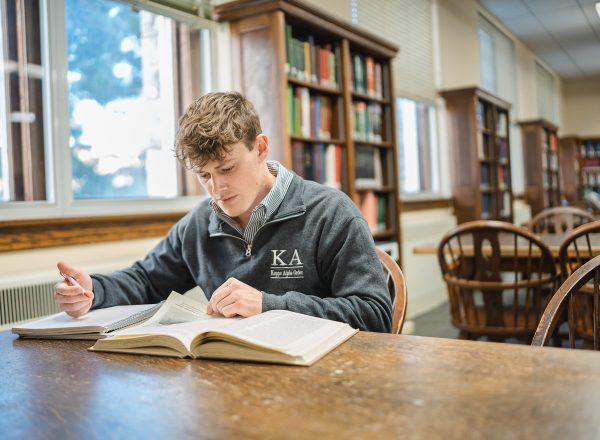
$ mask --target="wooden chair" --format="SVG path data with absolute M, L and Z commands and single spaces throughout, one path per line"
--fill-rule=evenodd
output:
M 376 252 L 383 267 L 386 274 L 388 287 L 392 301 L 393 308 L 392 329 L 392 334 L 399 334 L 402 329 L 406 313 L 407 303 L 407 291 L 404 277 L 400 268 L 396 262 L 391 256 L 381 249 L 376 247 Z
M 600 221 L 595 221 L 583 225 L 573 230 L 565 236 L 559 249 L 558 259 L 563 282 L 567 280 L 575 271 L 597 255 L 600 242 Z M 593 320 L 593 286 L 584 285 L 580 292 L 574 292 L 571 300 L 572 306 L 572 313 L 570 325 L 576 337 L 583 338 L 585 346 L 589 346 L 594 337 Z M 568 319 L 564 315 L 564 320 Z
M 586 262 L 571 274 L 552 297 L 547 306 L 540 320 L 531 345 L 538 346 L 547 345 L 557 325 L 561 320 L 565 307 L 568 307 L 569 339 L 569 346 L 575 349 L 575 332 L 578 325 L 574 312 L 576 295 L 589 295 L 592 306 L 592 321 L 591 346 L 594 350 L 598 350 L 600 346 L 600 255 Z
M 595 217 L 588 212 L 574 207 L 556 207 L 545 209 L 531 219 L 527 228 L 537 234 L 558 234 L 565 233 L 583 224 L 594 221 Z
M 551 251 L 539 238 L 524 228 L 500 221 L 473 221 L 458 226 L 447 233 L 442 239 L 438 247 L 438 259 L 448 290 L 452 324 L 459 329 L 461 338 L 474 339 L 485 336 L 490 340 L 500 341 L 511 337 L 530 342 L 547 301 L 548 293 L 554 292 L 558 277 Z

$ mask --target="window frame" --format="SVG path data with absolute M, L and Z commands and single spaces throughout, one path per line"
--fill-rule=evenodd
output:
M 0 202 L 0 252 L 4 252 L 69 245 L 162 236 L 168 229 L 205 196 L 181 196 L 170 199 L 138 199 L 74 200 L 71 188 L 72 174 L 70 152 L 68 146 L 69 126 L 58 122 L 68 120 L 68 100 L 64 99 L 68 94 L 67 71 L 66 0 L 50 0 L 40 0 L 40 33 L 42 37 L 42 64 L 47 71 L 42 82 L 44 129 L 44 142 L 46 177 L 46 200 L 33 202 Z M 217 58 L 216 25 L 213 21 L 146 1 L 142 6 L 137 0 L 116 0 L 132 7 L 167 16 L 188 26 L 190 30 L 199 30 L 201 53 L 200 65 L 196 67 L 200 76 L 198 95 L 211 91 L 213 78 L 217 78 L 216 71 Z M 182 166 L 178 177 L 184 191 L 196 182 L 191 173 L 185 173 Z M 180 113 L 188 104 L 183 97 L 177 96 Z

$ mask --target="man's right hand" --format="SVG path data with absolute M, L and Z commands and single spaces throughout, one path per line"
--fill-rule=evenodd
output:
M 93 301 L 94 295 L 92 291 L 93 286 L 91 277 L 86 273 L 77 269 L 65 262 L 61 261 L 57 265 L 58 269 L 61 274 L 69 275 L 80 285 L 78 286 L 67 280 L 63 280 L 55 285 L 55 293 L 54 298 L 57 303 L 60 310 L 65 312 L 72 317 L 80 317 L 89 311 Z

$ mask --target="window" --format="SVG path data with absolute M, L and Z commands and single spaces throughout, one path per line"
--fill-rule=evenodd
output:
M 540 64 L 535 62 L 537 98 L 537 107 L 539 116 L 553 122 L 556 122 L 556 111 L 554 89 L 554 78 L 552 74 Z
M 440 189 L 440 179 L 437 141 L 436 114 L 433 106 L 399 97 L 396 102 L 398 137 L 398 151 L 400 188 L 403 195 L 419 195 L 439 193 Z
M 42 82 L 46 65 L 42 60 L 42 51 L 40 35 L 40 9 L 38 3 L 9 0 L 1 2 L 0 17 L 2 31 L 0 37 L 0 56 L 2 60 L 3 73 L 0 80 L 0 198 L 2 202 L 13 200 L 46 200 L 46 170 L 43 165 L 45 160 L 44 141 L 43 95 Z
M 186 209 L 196 202 L 180 196 L 199 194 L 199 186 L 179 166 L 174 156 L 173 147 L 178 117 L 192 100 L 211 88 L 202 74 L 209 73 L 212 23 L 198 17 L 167 8 L 160 3 L 146 2 L 143 10 L 115 0 L 82 0 L 0 0 L 2 27 L 0 38 L 0 61 L 3 66 L 0 85 L 0 121 L 0 207 L 6 216 L 14 218 L 40 216 L 44 210 L 49 216 Z

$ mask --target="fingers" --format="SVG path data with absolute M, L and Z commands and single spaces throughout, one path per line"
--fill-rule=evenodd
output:
M 212 314 L 219 314 L 226 317 L 241 316 L 249 316 L 262 312 L 262 292 L 259 291 L 234 278 L 230 278 L 214 292 L 208 305 L 207 309 L 207 313 Z
M 77 269 L 71 265 L 64 261 L 60 261 L 57 263 L 57 267 L 60 273 L 63 273 L 69 275 L 77 280 L 81 277 L 81 272 Z
M 91 278 L 86 273 L 79 270 L 64 261 L 59 261 L 57 265 L 58 270 L 65 279 L 55 285 L 55 291 L 54 298 L 60 310 L 65 312 L 73 317 L 78 317 L 84 315 L 91 307 L 93 301 L 94 295 L 92 291 L 92 285 Z
M 76 317 L 84 315 L 91 307 L 93 300 L 93 294 L 87 291 L 86 294 L 64 295 L 55 292 L 54 298 L 60 310 L 65 312 L 71 316 Z

